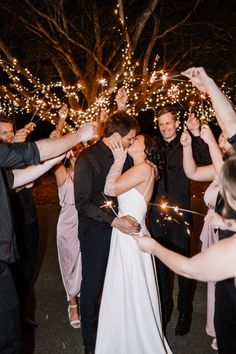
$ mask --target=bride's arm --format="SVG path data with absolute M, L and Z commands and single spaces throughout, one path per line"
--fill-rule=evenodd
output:
M 114 162 L 110 169 L 106 179 L 106 183 L 104 189 L 104 194 L 111 196 L 117 196 L 145 182 L 147 178 L 151 176 L 151 171 L 152 167 L 146 163 L 142 163 L 131 168 L 123 174 L 121 175 L 124 162 L 126 158 L 126 151 L 119 145 L 113 147 L 112 150 L 114 157 Z
M 110 175 L 110 171 L 107 177 L 105 188 L 104 190 L 105 194 L 112 196 L 117 196 L 121 194 L 126 192 L 131 189 L 138 186 L 143 183 L 149 178 L 150 180 L 151 174 L 151 169 L 153 168 L 146 163 L 142 163 L 139 165 L 134 166 L 127 171 L 123 174 L 114 178 Z M 109 186 L 108 188 L 106 187 Z

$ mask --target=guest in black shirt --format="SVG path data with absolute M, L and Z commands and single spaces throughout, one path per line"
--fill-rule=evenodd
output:
M 152 203 L 162 205 L 165 201 L 170 205 L 189 210 L 191 205 L 190 186 L 190 181 L 185 174 L 183 167 L 183 150 L 177 130 L 179 123 L 177 119 L 175 110 L 171 107 L 165 107 L 158 112 L 158 122 L 161 135 L 159 145 L 161 146 L 166 166 L 163 172 L 163 177 L 157 185 L 153 197 Z M 192 214 L 185 212 L 181 215 L 172 209 L 166 209 L 166 213 L 162 207 L 152 206 L 150 214 L 150 224 L 152 236 L 160 243 L 166 247 L 186 256 L 190 256 L 190 247 L 192 223 Z M 183 335 L 188 333 L 191 322 L 193 293 L 192 280 L 178 275 L 179 290 L 177 307 L 179 312 L 179 317 L 175 332 L 176 335 Z M 171 272 L 163 263 L 156 259 L 162 305 L 163 321 L 163 327 L 165 328 L 170 319 L 173 308 L 173 304 L 171 276 Z M 202 163 L 209 163 L 209 151 L 207 146 L 199 136 L 194 136 L 193 141 L 194 151 L 198 161 Z M 196 119 L 191 115 L 190 120 Z
M 27 302 L 32 283 L 35 268 L 38 249 L 38 222 L 36 208 L 33 196 L 32 188 L 32 184 L 29 184 L 13 191 L 10 193 L 10 197 L 14 220 L 16 233 L 16 241 L 19 254 L 19 259 L 11 265 L 12 272 L 15 283 L 20 305 L 21 319 L 25 325 L 34 328 L 37 324 L 26 316 L 25 311 Z M 4 115 L 0 115 L 0 141 L 4 143 L 14 143 L 25 142 L 27 137 L 36 126 L 33 122 L 28 123 L 24 128 L 17 130 L 14 134 L 13 123 L 11 118 Z
M 34 143 L 4 144 L 0 143 L 0 207 L 1 211 L 0 216 L 0 353 L 21 353 L 22 348 L 19 313 L 18 303 L 18 299 L 14 283 L 8 266 L 15 261 L 17 254 L 14 229 L 11 210 L 8 195 L 8 190 L 31 182 L 43 173 L 47 171 L 50 167 L 45 169 L 45 165 L 31 166 L 26 169 L 9 171 L 9 169 L 17 168 L 31 164 L 37 164 L 41 161 L 47 160 L 60 155 L 81 141 L 93 138 L 95 134 L 96 125 L 90 123 L 73 134 L 68 134 L 64 137 L 56 140 L 50 139 L 45 139 Z M 55 164 L 59 162 L 60 159 L 54 159 Z M 49 166 L 53 167 L 54 163 Z

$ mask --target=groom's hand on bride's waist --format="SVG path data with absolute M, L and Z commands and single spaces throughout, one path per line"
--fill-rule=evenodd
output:
M 127 215 L 126 216 L 116 217 L 113 221 L 111 225 L 111 226 L 116 228 L 120 230 L 121 232 L 132 235 L 132 234 L 137 233 L 140 231 L 141 227 L 137 220 L 131 216 Z

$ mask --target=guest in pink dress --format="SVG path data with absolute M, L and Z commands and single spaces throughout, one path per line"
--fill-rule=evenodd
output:
M 80 244 L 78 236 L 78 216 L 74 201 L 74 165 L 76 158 L 81 150 L 81 144 L 77 144 L 72 150 L 72 155 L 66 160 L 71 164 L 67 169 L 63 163 L 59 164 L 54 171 L 58 188 L 59 201 L 61 208 L 57 225 L 57 240 L 58 258 L 63 282 L 67 296 L 67 301 L 69 302 L 68 311 L 69 319 L 70 323 L 73 328 L 80 328 L 79 310 L 77 301 L 80 291 L 80 287 L 82 278 L 81 271 L 82 270 L 81 263 L 81 259 Z
M 216 337 L 214 325 L 214 318 L 215 296 L 215 282 L 207 282 L 207 316 L 206 331 L 209 336 Z M 202 242 L 202 251 L 204 251 L 212 245 L 218 241 L 218 230 L 214 228 L 212 224 L 205 220 L 203 226 L 200 237 L 200 239 Z M 205 191 L 204 195 L 204 199 L 205 203 L 208 208 L 208 214 L 215 209 L 216 201 L 219 190 L 218 182 L 216 177 Z

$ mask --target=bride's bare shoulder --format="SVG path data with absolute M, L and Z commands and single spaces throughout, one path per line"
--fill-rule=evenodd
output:
M 149 165 L 152 170 L 154 170 L 154 173 L 157 178 L 158 175 L 158 170 L 156 165 L 150 161 L 149 160 L 145 160 L 146 164 Z

